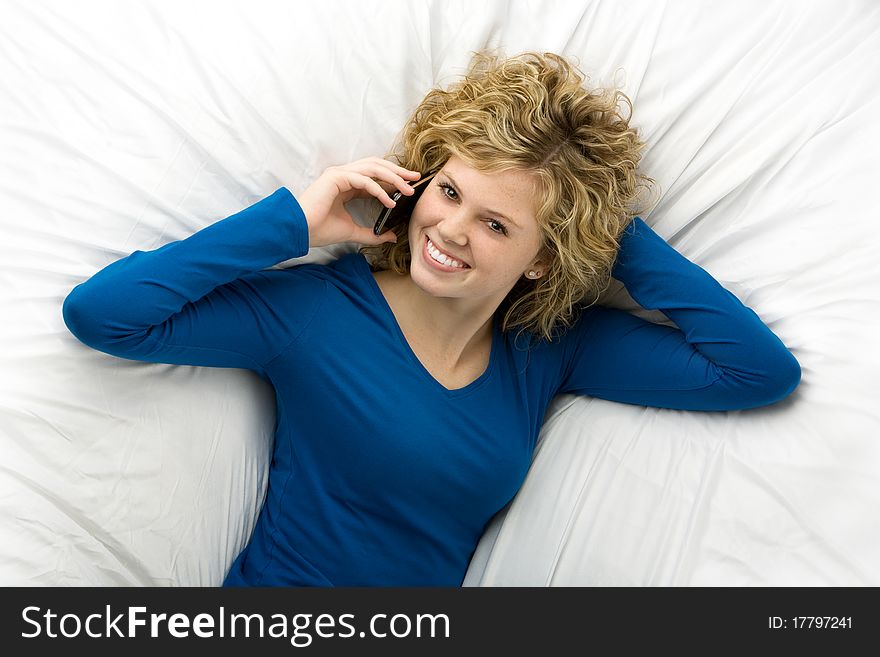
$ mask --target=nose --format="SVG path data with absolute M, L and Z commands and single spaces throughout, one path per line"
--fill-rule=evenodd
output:
M 465 212 L 460 208 L 456 210 L 449 210 L 440 221 L 436 224 L 438 236 L 446 242 L 453 243 L 461 246 L 467 244 L 467 226 Z

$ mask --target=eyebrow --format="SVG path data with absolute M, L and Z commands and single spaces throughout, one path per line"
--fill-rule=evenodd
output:
M 495 215 L 508 221 L 518 228 L 520 227 L 518 223 L 506 215 L 500 212 L 495 211 L 484 208 L 482 208 L 483 211 L 491 215 Z M 458 192 L 460 197 L 462 196 L 460 187 L 452 176 L 448 172 L 444 171 L 442 173 L 448 178 L 456 188 Z

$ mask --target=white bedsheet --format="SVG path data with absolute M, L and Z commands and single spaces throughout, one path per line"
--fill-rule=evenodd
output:
M 552 403 L 528 480 L 514 501 L 490 523 L 474 557 L 464 585 L 880 585 L 880 411 L 874 373 L 880 370 L 880 241 L 875 197 L 880 173 L 880 5 L 868 0 L 704 2 L 697 0 L 427 2 L 151 2 L 2 0 L 0 9 L 0 445 L 0 585 L 217 585 L 250 534 L 265 490 L 275 413 L 273 389 L 249 371 L 150 364 L 116 359 L 81 345 L 62 323 L 61 302 L 74 286 L 121 256 L 181 239 L 283 186 L 300 193 L 326 166 L 384 152 L 427 89 L 456 80 L 477 48 L 500 45 L 510 55 L 532 48 L 575 56 L 594 85 L 618 85 L 635 101 L 634 119 L 649 144 L 642 169 L 660 183 L 660 203 L 643 218 L 678 250 L 705 268 L 759 315 L 797 356 L 804 374 L 795 394 L 770 408 L 730 413 L 679 412 L 562 395 Z M 661 322 L 663 316 L 639 309 L 618 285 L 604 301 Z M 327 261 L 356 245 L 314 250 L 299 261 Z M 362 203 L 359 216 L 367 221 L 372 207 Z

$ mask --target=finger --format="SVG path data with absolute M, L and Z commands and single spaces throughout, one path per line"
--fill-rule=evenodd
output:
M 398 191 L 407 196 L 414 194 L 413 183 L 405 179 L 402 174 L 414 178 L 422 177 L 419 172 L 408 170 L 387 160 L 375 157 L 371 157 L 356 161 L 349 166 L 348 170 L 353 171 L 376 180 L 389 195 L 394 191 Z
M 377 157 L 376 160 L 381 165 L 388 167 L 393 171 L 402 177 L 416 179 L 421 176 L 421 172 L 419 171 L 407 169 L 387 159 Z
M 410 194 L 412 182 L 420 178 L 422 174 L 418 171 L 410 170 L 386 159 L 375 157 L 360 160 L 354 164 L 359 171 L 374 178 L 378 178 L 386 181 L 393 182 L 397 189 L 406 194 Z
M 366 168 L 371 177 L 378 179 L 382 182 L 388 183 L 405 195 L 412 195 L 414 191 L 412 183 L 405 178 L 404 175 L 412 177 L 419 172 L 413 172 L 392 163 L 388 161 L 377 158 Z
M 380 186 L 391 196 L 392 192 L 397 190 L 397 187 L 392 183 L 380 180 L 381 181 L 377 181 Z
M 392 243 L 396 243 L 398 240 L 397 236 L 394 231 L 390 229 L 378 236 L 374 235 L 371 229 L 366 229 L 368 234 L 369 235 L 380 244 L 385 242 Z
M 379 165 L 388 168 L 402 177 L 406 178 L 417 179 L 421 177 L 421 172 L 417 170 L 411 170 L 397 164 L 387 159 L 376 156 L 372 156 L 355 161 L 350 166 L 360 167 L 368 164 Z
M 354 173 L 349 173 L 347 177 L 350 185 L 354 188 L 360 189 L 374 196 L 387 207 L 394 208 L 396 203 L 385 189 L 370 177 L 362 174 Z
M 392 228 L 377 236 L 373 233 L 372 229 L 358 225 L 355 232 L 353 239 L 359 243 L 369 245 L 376 245 L 388 242 L 393 243 L 398 241 L 396 235 Z

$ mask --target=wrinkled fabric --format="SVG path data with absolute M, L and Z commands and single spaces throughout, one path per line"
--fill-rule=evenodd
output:
M 253 370 L 146 363 L 109 356 L 81 344 L 64 325 L 62 303 L 72 289 L 117 259 L 186 238 L 285 186 L 298 195 L 328 166 L 387 152 L 411 111 L 430 88 L 457 80 L 476 48 L 498 46 L 509 55 L 531 48 L 558 52 L 578 60 L 589 85 L 617 85 L 633 100 L 633 120 L 649 144 L 640 168 L 658 183 L 641 216 L 671 247 L 702 268 L 769 326 L 802 365 L 802 382 L 790 396 L 770 406 L 731 412 L 690 412 L 561 393 L 550 402 L 523 488 L 487 525 L 463 585 L 880 585 L 876 510 L 880 505 L 880 419 L 873 380 L 880 366 L 880 236 L 869 198 L 877 179 L 880 7 L 869 1 L 741 2 L 708 6 L 701 0 L 602 0 L 586 2 L 465 1 L 286 3 L 270 1 L 193 3 L 86 1 L 5 2 L 0 29 L 0 207 L 0 453 L 0 582 L 7 585 L 219 585 L 250 538 L 264 500 L 277 422 L 275 390 Z M 675 325 L 658 310 L 644 310 L 616 280 L 601 302 L 661 325 Z M 330 262 L 356 249 L 352 244 L 314 250 L 277 267 Z M 356 201 L 350 210 L 368 226 L 378 206 Z
M 116 357 L 160 363 L 251 369 L 275 388 L 278 419 L 266 498 L 251 541 L 233 564 L 224 584 L 232 586 L 460 586 L 486 522 L 513 498 L 525 478 L 548 401 L 559 392 L 577 392 L 625 402 L 693 410 L 726 410 L 768 405 L 790 394 L 801 378 L 797 361 L 761 320 L 699 267 L 677 254 L 637 216 L 624 232 L 614 272 L 646 307 L 663 309 L 682 329 L 658 326 L 617 309 L 590 308 L 563 337 L 535 348 L 528 336 L 502 334 L 496 314 L 489 363 L 484 372 L 466 386 L 449 390 L 433 377 L 412 351 L 363 254 L 351 253 L 327 265 L 309 264 L 262 272 L 269 264 L 308 253 L 308 224 L 299 203 L 285 187 L 261 201 L 184 239 L 149 252 L 138 251 L 108 266 L 72 290 L 62 306 L 66 325 L 82 343 Z M 427 194 L 443 192 L 435 183 Z M 524 336 L 525 354 L 516 344 Z

